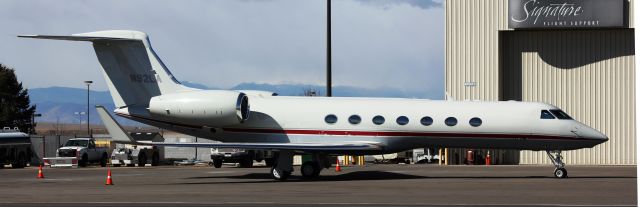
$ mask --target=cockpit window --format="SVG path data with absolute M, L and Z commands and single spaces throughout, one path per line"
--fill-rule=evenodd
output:
M 550 112 L 546 110 L 542 110 L 541 113 L 540 118 L 543 119 L 555 119 L 555 118 Z
M 569 120 L 573 119 L 570 116 L 561 110 L 555 109 L 551 109 L 553 110 L 548 110 L 559 119 Z

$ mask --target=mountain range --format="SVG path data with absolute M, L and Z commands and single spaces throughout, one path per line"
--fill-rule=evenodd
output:
M 43 114 L 35 120 L 38 122 L 65 123 L 69 124 L 78 123 L 86 123 L 86 115 L 78 113 L 87 111 L 87 90 L 82 88 L 56 87 L 48 87 L 46 88 L 37 88 L 29 89 L 29 94 L 31 103 L 37 106 L 36 113 Z M 429 93 L 413 91 L 408 91 L 390 88 L 378 89 L 370 89 L 347 86 L 333 86 L 333 96 L 342 97 L 388 97 L 411 98 L 443 99 L 443 92 L 437 92 Z M 278 84 L 256 83 L 241 83 L 229 89 L 232 90 L 259 90 L 275 92 L 282 96 L 302 96 L 306 90 L 310 90 L 315 91 L 318 96 L 324 96 L 326 91 L 324 86 L 307 84 Z M 108 91 L 90 91 L 90 106 L 97 105 L 103 105 L 112 111 L 114 108 L 113 101 Z M 201 84 L 188 82 L 182 82 L 186 86 L 203 89 L 221 89 Z M 102 124 L 95 111 L 91 106 L 90 113 L 91 124 Z M 118 117 L 118 121 L 124 125 L 137 126 L 142 124 L 130 120 Z

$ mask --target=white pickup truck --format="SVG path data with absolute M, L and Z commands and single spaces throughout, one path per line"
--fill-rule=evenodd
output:
M 76 165 L 83 167 L 87 166 L 90 163 L 98 163 L 104 168 L 107 164 L 108 159 L 107 148 L 100 148 L 96 147 L 94 139 L 90 138 L 74 138 L 69 140 L 62 146 L 57 150 L 57 157 L 53 158 L 45 158 L 45 165 L 49 165 L 53 167 L 57 167 L 58 166 L 63 167 L 68 166 L 72 167 Z

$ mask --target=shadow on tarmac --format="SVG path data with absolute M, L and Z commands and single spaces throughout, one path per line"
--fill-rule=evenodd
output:
M 327 182 L 344 181 L 380 180 L 396 180 L 419 179 L 487 179 L 491 180 L 496 179 L 557 179 L 551 176 L 498 176 L 494 177 L 472 176 L 422 176 L 381 171 L 358 171 L 356 172 L 351 172 L 338 175 L 324 175 L 311 179 L 307 179 L 300 176 L 296 176 L 292 175 L 286 182 L 314 182 L 323 181 Z M 172 183 L 168 185 L 179 184 L 216 184 L 239 183 L 264 183 L 281 182 L 273 179 L 270 173 L 248 173 L 250 174 L 227 176 L 212 176 L 190 177 L 184 179 L 193 180 L 200 180 L 205 182 L 198 182 Z M 577 176 L 575 177 L 570 177 L 567 179 L 620 179 L 637 178 L 633 176 L 604 176 L 600 177 L 592 176 Z M 207 182 L 206 179 L 226 179 L 228 180 L 213 181 Z

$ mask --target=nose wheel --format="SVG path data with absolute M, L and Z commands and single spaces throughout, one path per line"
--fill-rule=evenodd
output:
M 554 172 L 554 176 L 557 178 L 567 178 L 568 176 L 567 171 L 564 167 L 565 165 L 563 161 L 562 160 L 563 158 L 561 154 L 561 151 L 557 150 L 559 151 L 547 151 L 547 154 L 556 168 L 555 168 Z
M 567 176 L 567 172 L 565 168 L 557 168 L 554 170 L 554 174 L 556 178 L 566 178 Z

